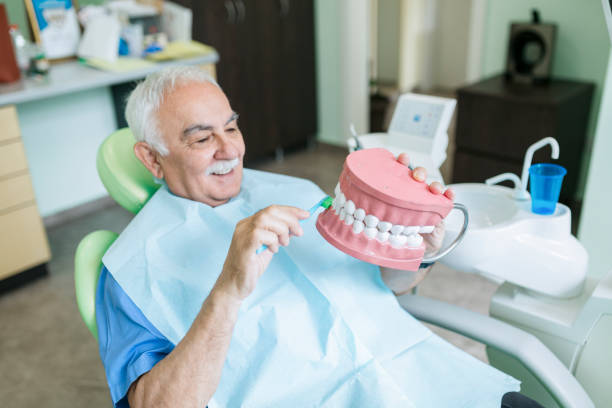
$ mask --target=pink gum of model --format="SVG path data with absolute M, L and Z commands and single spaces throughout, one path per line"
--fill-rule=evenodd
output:
M 453 202 L 444 195 L 432 193 L 426 183 L 414 180 L 410 169 L 398 161 L 390 151 L 380 148 L 360 150 L 352 153 L 346 158 L 340 178 L 340 187 L 344 195 L 355 203 L 356 208 L 363 208 L 366 214 L 371 214 L 384 221 L 407 226 L 427 226 L 436 225 L 452 211 Z M 362 233 L 355 234 L 351 226 L 344 224 L 331 207 L 319 215 L 316 225 L 318 230 L 325 239 L 340 250 L 354 257 L 370 263 L 397 269 L 416 271 L 424 255 L 425 247 L 424 243 L 414 248 L 407 247 L 395 248 L 388 242 L 381 243 L 375 238 L 370 239 Z

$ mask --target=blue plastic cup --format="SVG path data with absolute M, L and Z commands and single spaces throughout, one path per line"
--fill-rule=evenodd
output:
M 559 165 L 547 163 L 539 163 L 533 165 L 529 168 L 530 180 L 530 190 L 532 202 L 532 212 L 538 214 L 547 215 L 554 214 L 562 186 L 563 179 L 567 172 L 565 168 Z

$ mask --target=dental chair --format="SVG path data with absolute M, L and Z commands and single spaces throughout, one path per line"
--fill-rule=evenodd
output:
M 409 294 L 397 297 L 401 306 L 419 320 L 447 329 L 484 344 L 526 368 L 529 375 L 534 377 L 550 394 L 559 407 L 594 408 L 592 401 L 576 379 L 553 353 L 540 342 L 535 336 L 496 319 L 449 304 L 425 297 Z M 126 128 L 112 133 L 102 144 L 97 154 L 97 170 L 102 181 L 109 194 L 123 207 L 135 215 L 159 187 L 151 175 L 132 153 L 135 140 L 130 130 Z M 95 294 L 102 263 L 102 256 L 118 236 L 115 232 L 101 230 L 90 233 L 83 238 L 77 248 L 75 256 L 75 285 L 77 302 L 80 314 L 88 329 L 97 341 L 97 330 L 95 318 Z
M 113 199 L 124 208 L 136 215 L 160 186 L 133 153 L 133 147 L 136 142 L 129 128 L 123 128 L 113 133 L 103 142 L 98 151 L 96 165 L 99 176 L 103 184 Z M 98 337 L 95 316 L 95 295 L 102 264 L 102 257 L 118 236 L 115 232 L 104 230 L 99 230 L 90 233 L 82 239 L 77 247 L 75 255 L 75 286 L 78 309 L 85 324 L 96 340 Z

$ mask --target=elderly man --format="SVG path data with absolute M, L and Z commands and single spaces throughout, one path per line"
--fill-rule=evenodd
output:
M 499 406 L 502 394 L 519 389 L 517 381 L 474 359 L 437 338 L 399 307 L 391 291 L 382 283 L 378 268 L 344 255 L 321 239 L 305 209 L 323 196 L 323 192 L 308 181 L 243 169 L 244 143 L 237 117 L 219 86 L 197 68 L 173 68 L 151 75 L 132 92 L 125 113 L 137 141 L 133 152 L 163 185 L 105 254 L 96 300 L 100 352 L 115 406 L 150 407 L 265 406 Z M 397 292 L 404 292 L 425 275 L 385 270 L 382 279 Z M 432 251 L 438 248 L 444 228 L 440 226 L 425 240 Z M 414 179 L 425 180 L 425 170 L 420 168 L 413 172 Z M 442 186 L 434 182 L 430 190 L 442 195 Z M 407 156 L 398 159 L 407 165 Z M 257 253 L 262 244 L 268 249 Z

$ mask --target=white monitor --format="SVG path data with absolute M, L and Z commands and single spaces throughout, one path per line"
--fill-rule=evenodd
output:
M 359 140 L 362 148 L 384 147 L 396 155 L 402 152 L 408 153 L 411 163 L 415 166 L 424 166 L 428 171 L 429 181 L 443 181 L 438 169 L 446 158 L 446 151 L 448 144 L 448 138 L 447 131 L 456 103 L 454 99 L 407 93 L 400 96 L 396 105 L 388 132 L 360 135 Z M 356 147 L 355 139 L 348 139 L 349 150 L 353 151 Z
M 414 153 L 430 156 L 433 166 L 438 167 L 446 160 L 446 151 L 448 144 L 447 130 L 456 104 L 456 99 L 445 98 L 407 93 L 400 96 L 396 105 L 389 129 L 388 134 L 390 144 Z
M 395 109 L 389 129 L 389 133 L 394 133 L 429 139 L 433 139 L 437 134 L 446 132 L 449 125 L 456 102 L 454 99 L 407 93 L 400 96 Z

